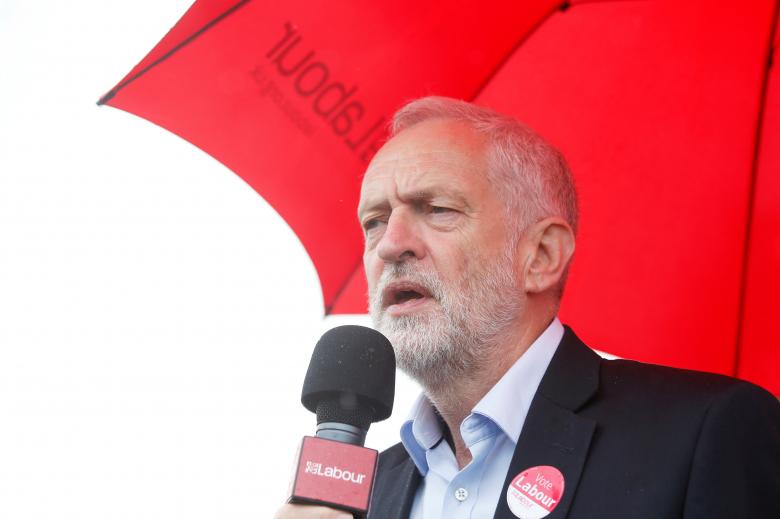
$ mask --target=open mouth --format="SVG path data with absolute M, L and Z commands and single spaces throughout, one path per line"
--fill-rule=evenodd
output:
M 395 293 L 393 299 L 392 304 L 402 304 L 408 301 L 415 299 L 420 299 L 424 297 L 423 295 L 416 291 L 412 290 L 403 290 Z
M 433 298 L 429 291 L 416 283 L 400 281 L 391 283 L 383 292 L 383 305 L 386 309 L 399 311 L 404 309 L 408 309 Z

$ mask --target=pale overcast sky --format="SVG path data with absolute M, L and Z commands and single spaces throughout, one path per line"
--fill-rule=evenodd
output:
M 3 77 L 0 88 L 0 332 L 0 518 L 268 518 L 284 498 L 296 445 L 302 435 L 314 433 L 314 417 L 299 405 L 300 387 L 313 344 L 325 329 L 345 322 L 368 324 L 366 316 L 323 320 L 319 284 L 312 264 L 296 237 L 278 215 L 239 178 L 195 147 L 148 122 L 109 107 L 98 108 L 94 102 L 130 70 L 190 6 L 188 0 L 29 2 L 3 0 L 0 4 L 0 52 Z M 367 444 L 381 449 L 397 441 L 397 430 L 417 389 L 403 380 L 393 419 L 372 428 Z

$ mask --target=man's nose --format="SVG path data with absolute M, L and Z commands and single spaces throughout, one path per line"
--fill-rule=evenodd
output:
M 402 212 L 394 211 L 388 219 L 387 226 L 377 246 L 377 254 L 384 261 L 390 263 L 400 262 L 413 258 L 419 260 L 423 258 L 425 254 L 424 244 L 418 232 L 416 223 L 412 215 Z

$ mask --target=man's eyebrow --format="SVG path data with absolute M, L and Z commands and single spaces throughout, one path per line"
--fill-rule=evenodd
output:
M 401 194 L 400 197 L 402 201 L 415 204 L 428 203 L 443 198 L 451 200 L 464 209 L 470 209 L 471 207 L 464 193 L 459 190 L 438 187 L 434 189 L 418 189 L 406 194 Z M 373 200 L 369 198 L 359 204 L 357 211 L 358 218 L 360 218 L 366 213 L 378 210 L 387 211 L 390 207 L 390 202 L 386 199 L 379 199 Z
M 366 213 L 378 210 L 385 210 L 390 207 L 389 202 L 385 199 L 377 199 L 373 200 L 369 199 L 365 202 L 359 203 L 357 210 L 357 215 L 359 219 Z
M 456 189 L 439 188 L 433 190 L 425 189 L 417 190 L 404 197 L 413 202 L 420 203 L 429 203 L 432 201 L 442 198 L 451 199 L 464 208 L 469 208 L 470 206 L 464 193 Z

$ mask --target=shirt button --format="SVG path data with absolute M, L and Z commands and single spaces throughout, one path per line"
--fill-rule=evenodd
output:
M 460 488 L 455 491 L 454 495 L 455 499 L 461 502 L 465 501 L 468 497 L 468 491 L 464 488 Z

